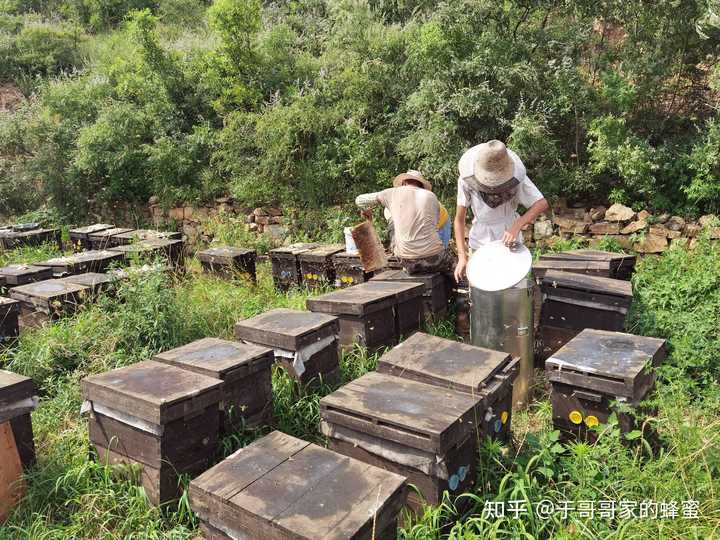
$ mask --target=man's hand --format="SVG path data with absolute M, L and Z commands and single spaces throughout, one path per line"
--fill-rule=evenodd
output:
M 373 214 L 372 209 L 364 209 L 360 211 L 360 215 L 365 219 L 369 221 L 371 221 L 373 217 Z
M 464 277 L 466 272 L 467 262 L 467 258 L 462 257 L 459 258 L 454 272 L 454 276 L 457 283 L 459 283 Z
M 515 222 L 509 229 L 505 231 L 502 240 L 505 246 L 511 247 L 517 243 L 517 239 L 521 231 L 521 225 Z

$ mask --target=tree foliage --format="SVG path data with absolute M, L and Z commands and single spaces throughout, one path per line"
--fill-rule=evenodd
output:
M 504 140 L 521 154 L 531 176 L 548 195 L 614 201 L 692 213 L 720 210 L 717 107 L 718 7 L 716 0 L 660 0 L 651 6 L 642 0 L 496 2 L 488 0 L 299 0 L 283 3 L 262 3 L 257 0 L 216 0 L 208 6 L 197 0 L 180 9 L 176 0 L 52 1 L 58 22 L 41 22 L 59 36 L 23 47 L 29 61 L 15 55 L 32 10 L 48 16 L 46 3 L 12 0 L 0 29 L 0 55 L 13 56 L 4 78 L 42 77 L 34 104 L 0 120 L 0 157 L 6 185 L 33 180 L 65 214 L 80 210 L 88 198 L 141 201 L 156 194 L 167 203 L 204 198 L 225 190 L 249 204 L 273 202 L 316 207 L 345 202 L 356 192 L 381 188 L 401 169 L 420 168 L 449 200 L 453 196 L 458 158 L 467 147 L 495 137 Z M 124 42 L 120 55 L 98 54 L 106 39 L 91 34 L 108 30 Z M 5 213 L 28 202 L 6 195 Z M 89 62 L 74 55 L 80 42 Z M 87 33 L 73 34 L 67 29 L 80 27 Z M 191 24 L 183 13 L 201 17 Z

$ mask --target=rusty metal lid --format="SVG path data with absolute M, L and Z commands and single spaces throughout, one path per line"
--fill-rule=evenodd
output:
M 527 276 L 530 270 L 532 262 L 532 256 L 529 250 L 522 244 L 518 244 L 511 249 L 505 246 L 500 240 L 483 245 L 474 252 L 467 266 L 467 275 L 470 286 L 485 291 L 497 291 L 506 289 L 514 286 Z

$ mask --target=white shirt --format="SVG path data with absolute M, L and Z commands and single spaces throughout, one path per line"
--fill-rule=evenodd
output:
M 516 196 L 512 199 L 493 209 L 485 203 L 477 190 L 473 189 L 466 179 L 474 177 L 474 165 L 480 144 L 466 151 L 461 158 L 458 165 L 459 171 L 457 205 L 464 208 L 472 207 L 473 223 L 469 237 L 469 245 L 471 249 L 478 249 L 481 245 L 491 242 L 501 240 L 504 234 L 519 216 L 516 209 L 520 204 L 526 208 L 530 208 L 534 203 L 544 198 L 544 196 L 526 174 L 526 168 L 516 153 L 508 148 L 508 153 L 514 163 L 514 176 L 519 182 Z M 522 235 L 518 235 L 517 241 L 522 242 Z

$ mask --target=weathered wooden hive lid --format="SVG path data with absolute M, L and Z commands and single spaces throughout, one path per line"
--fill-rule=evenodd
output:
M 543 273 L 550 270 L 555 270 L 579 273 L 600 274 L 609 275 L 608 263 L 602 261 L 592 260 L 560 259 L 547 259 L 542 256 L 539 260 L 535 261 L 532 266 L 534 272 L 539 272 Z
M 235 335 L 237 339 L 269 347 L 295 351 L 332 335 L 336 335 L 339 330 L 337 317 L 315 312 L 278 308 L 266 312 L 252 318 L 238 321 L 235 326 Z
M 430 273 L 409 275 L 404 269 L 387 269 L 375 274 L 369 281 L 387 281 L 410 282 L 416 282 L 423 283 L 428 290 L 432 289 L 432 287 L 437 286 L 442 283 L 443 277 L 441 273 Z
M 0 369 L 0 414 L 9 406 L 23 400 L 33 397 L 36 393 L 35 385 L 32 379 L 12 372 Z
M 418 332 L 383 355 L 378 361 L 378 372 L 394 375 L 477 395 L 482 395 L 486 385 L 513 360 L 510 354 L 461 343 Z
M 94 232 L 89 234 L 89 239 L 99 239 L 118 235 L 128 233 L 135 229 L 127 228 L 112 227 L 112 228 L 102 230 Z
M 629 281 L 603 277 L 551 270 L 546 273 L 542 282 L 543 287 L 554 288 L 558 287 L 587 292 L 598 293 L 627 298 L 631 298 L 633 295 L 631 283 Z
M 642 398 L 646 390 L 652 386 L 655 376 L 652 368 L 660 364 L 666 356 L 666 341 L 662 339 L 586 328 L 550 357 L 546 361 L 546 372 L 550 381 L 574 385 L 632 399 Z
M 116 277 L 110 274 L 90 272 L 83 273 L 61 278 L 58 281 L 66 282 L 93 288 L 106 283 L 111 283 L 117 281 Z
M 312 298 L 308 298 L 306 304 L 311 311 L 339 315 L 363 316 L 413 298 L 422 296 L 425 287 L 422 283 L 410 282 L 383 282 L 367 282 L 343 289 L 331 292 Z
M 53 279 L 39 281 L 16 287 L 12 289 L 10 294 L 14 298 L 22 300 L 30 298 L 37 298 L 47 300 L 66 295 L 86 291 L 87 287 L 66 281 Z
M 369 538 L 373 520 L 384 508 L 389 507 L 393 519 L 404 503 L 406 478 L 282 433 L 275 431 L 236 452 L 191 482 L 190 490 L 193 507 L 203 520 L 210 520 L 233 532 L 233 537 L 315 539 L 338 540 L 352 538 Z
M 241 257 L 252 254 L 256 254 L 257 250 L 231 246 L 214 246 L 198 252 L 197 255 L 198 259 L 203 262 L 220 262 L 225 261 L 232 262 L 233 259 L 237 257 Z
M 550 253 L 542 255 L 541 259 L 548 260 L 571 260 L 584 261 L 611 262 L 618 264 L 634 264 L 637 256 L 630 254 L 620 253 L 589 249 L 578 249 L 576 250 L 569 250 L 557 253 Z
M 160 238 L 136 241 L 130 244 L 123 244 L 109 248 L 109 251 L 126 254 L 135 253 L 143 253 L 161 250 L 165 249 L 171 246 L 182 244 L 182 240 L 175 240 Z
M 89 225 L 72 229 L 68 232 L 72 235 L 76 235 L 80 236 L 87 235 L 104 230 L 110 229 L 114 228 L 114 225 L 108 224 L 97 223 L 95 224 Z
M 23 264 L 13 264 L 0 268 L 0 275 L 9 276 L 18 276 L 44 272 L 46 273 L 52 271 L 48 268 L 35 265 Z
M 222 381 L 173 366 L 150 360 L 82 379 L 82 389 L 84 399 L 125 414 L 158 425 L 163 425 L 218 404 L 221 398 L 220 391 Z
M 328 424 L 340 426 L 419 449 L 442 455 L 472 434 L 474 422 L 481 411 L 482 397 L 376 372 L 370 372 L 342 387 L 333 393 L 321 399 L 321 419 Z
M 264 369 L 269 369 L 274 361 L 274 355 L 272 349 L 261 346 L 230 341 L 210 337 L 198 340 L 183 346 L 156 354 L 154 360 L 209 376 L 225 380 L 244 377 Z
M 31 231 L 35 231 L 40 230 L 40 223 L 31 222 L 27 223 L 16 224 L 12 226 L 12 230 L 19 233 Z
M 170 238 L 178 235 L 174 233 L 156 230 L 144 229 L 137 229 L 117 234 L 116 237 L 120 240 L 138 241 L 155 239 Z
M 317 247 L 321 244 L 318 243 L 297 243 L 276 248 L 269 251 L 271 257 L 288 258 L 296 257 L 300 254 Z
M 300 260 L 312 262 L 325 262 L 337 253 L 342 252 L 345 246 L 342 244 L 332 244 L 328 245 L 321 245 L 315 248 L 313 248 L 299 255 Z

